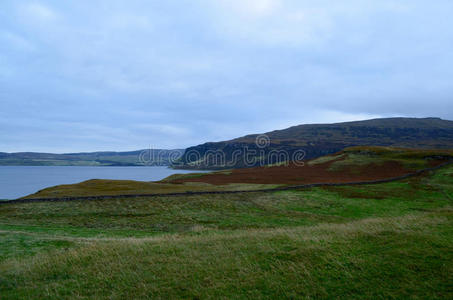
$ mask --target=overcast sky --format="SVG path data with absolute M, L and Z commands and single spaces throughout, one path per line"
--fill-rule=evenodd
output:
M 81 1 L 34 1 L 0 0 L 0 152 L 35 151 L 62 152 L 156 148 L 183 148 L 209 141 L 225 140 L 251 133 L 259 133 L 305 123 L 333 122 L 392 116 L 434 116 L 453 120 L 453 0 L 422 0 L 311 0 L 231 0 Z

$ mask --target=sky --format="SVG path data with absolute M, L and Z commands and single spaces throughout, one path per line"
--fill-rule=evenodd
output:
M 346 0 L 342 1 L 268 0 L 126 0 L 31 1 L 0 0 L 0 152 L 34 151 L 59 153 L 84 151 L 125 150 L 152 148 L 184 148 L 206 142 L 226 140 L 252 133 L 260 133 L 306 123 L 326 123 L 394 116 L 453 118 L 453 0 Z

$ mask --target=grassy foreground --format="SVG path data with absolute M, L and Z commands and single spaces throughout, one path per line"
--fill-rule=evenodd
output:
M 338 187 L 285 192 L 150 198 L 0 205 L 0 299 L 95 299 L 172 298 L 204 299 L 233 298 L 342 298 L 453 299 L 453 167 L 449 166 L 425 177 L 377 185 Z

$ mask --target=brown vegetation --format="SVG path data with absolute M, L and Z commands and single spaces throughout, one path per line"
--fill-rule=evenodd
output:
M 401 176 L 412 173 L 417 169 L 408 165 L 403 162 L 394 160 L 368 161 L 365 160 L 363 164 L 357 164 L 357 162 L 349 163 L 344 155 L 342 154 L 335 158 L 326 162 L 312 163 L 308 162 L 301 166 L 294 163 L 287 165 L 268 167 L 255 167 L 251 168 L 235 169 L 227 173 L 212 173 L 197 177 L 178 178 L 171 183 L 202 182 L 217 185 L 221 185 L 234 183 L 267 184 L 300 184 L 323 183 L 342 183 L 378 180 Z M 434 167 L 446 161 L 442 159 L 424 161 L 426 167 Z

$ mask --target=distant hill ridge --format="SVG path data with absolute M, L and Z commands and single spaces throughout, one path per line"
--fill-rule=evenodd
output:
M 210 169 L 232 168 L 261 165 L 270 161 L 269 153 L 279 151 L 284 151 L 288 153 L 290 158 L 297 151 L 303 150 L 305 154 L 304 159 L 309 159 L 336 152 L 351 146 L 388 146 L 410 148 L 433 149 L 453 149 L 453 121 L 445 120 L 438 118 L 386 118 L 328 124 L 308 124 L 295 126 L 285 129 L 268 132 L 263 135 L 253 134 L 227 141 L 207 143 L 186 149 L 177 166 L 181 168 Z M 247 151 L 256 151 L 257 155 L 252 163 L 233 154 Z M 212 160 L 208 153 L 222 153 L 226 156 L 224 160 L 228 165 L 219 164 L 218 159 Z M 268 145 L 263 147 L 256 144 L 257 138 L 268 138 Z M 200 156 L 194 162 L 195 152 Z M 280 158 L 276 157 L 274 163 L 278 163 Z
M 31 166 L 142 166 L 146 165 L 163 166 L 170 165 L 172 161 L 176 160 L 183 154 L 184 150 L 182 149 L 167 150 L 163 149 L 154 149 L 150 150 L 142 150 L 119 152 L 110 151 L 90 152 L 58 154 L 48 153 L 24 152 L 9 153 L 0 152 L 0 165 L 4 165 L 16 166 L 20 165 Z

